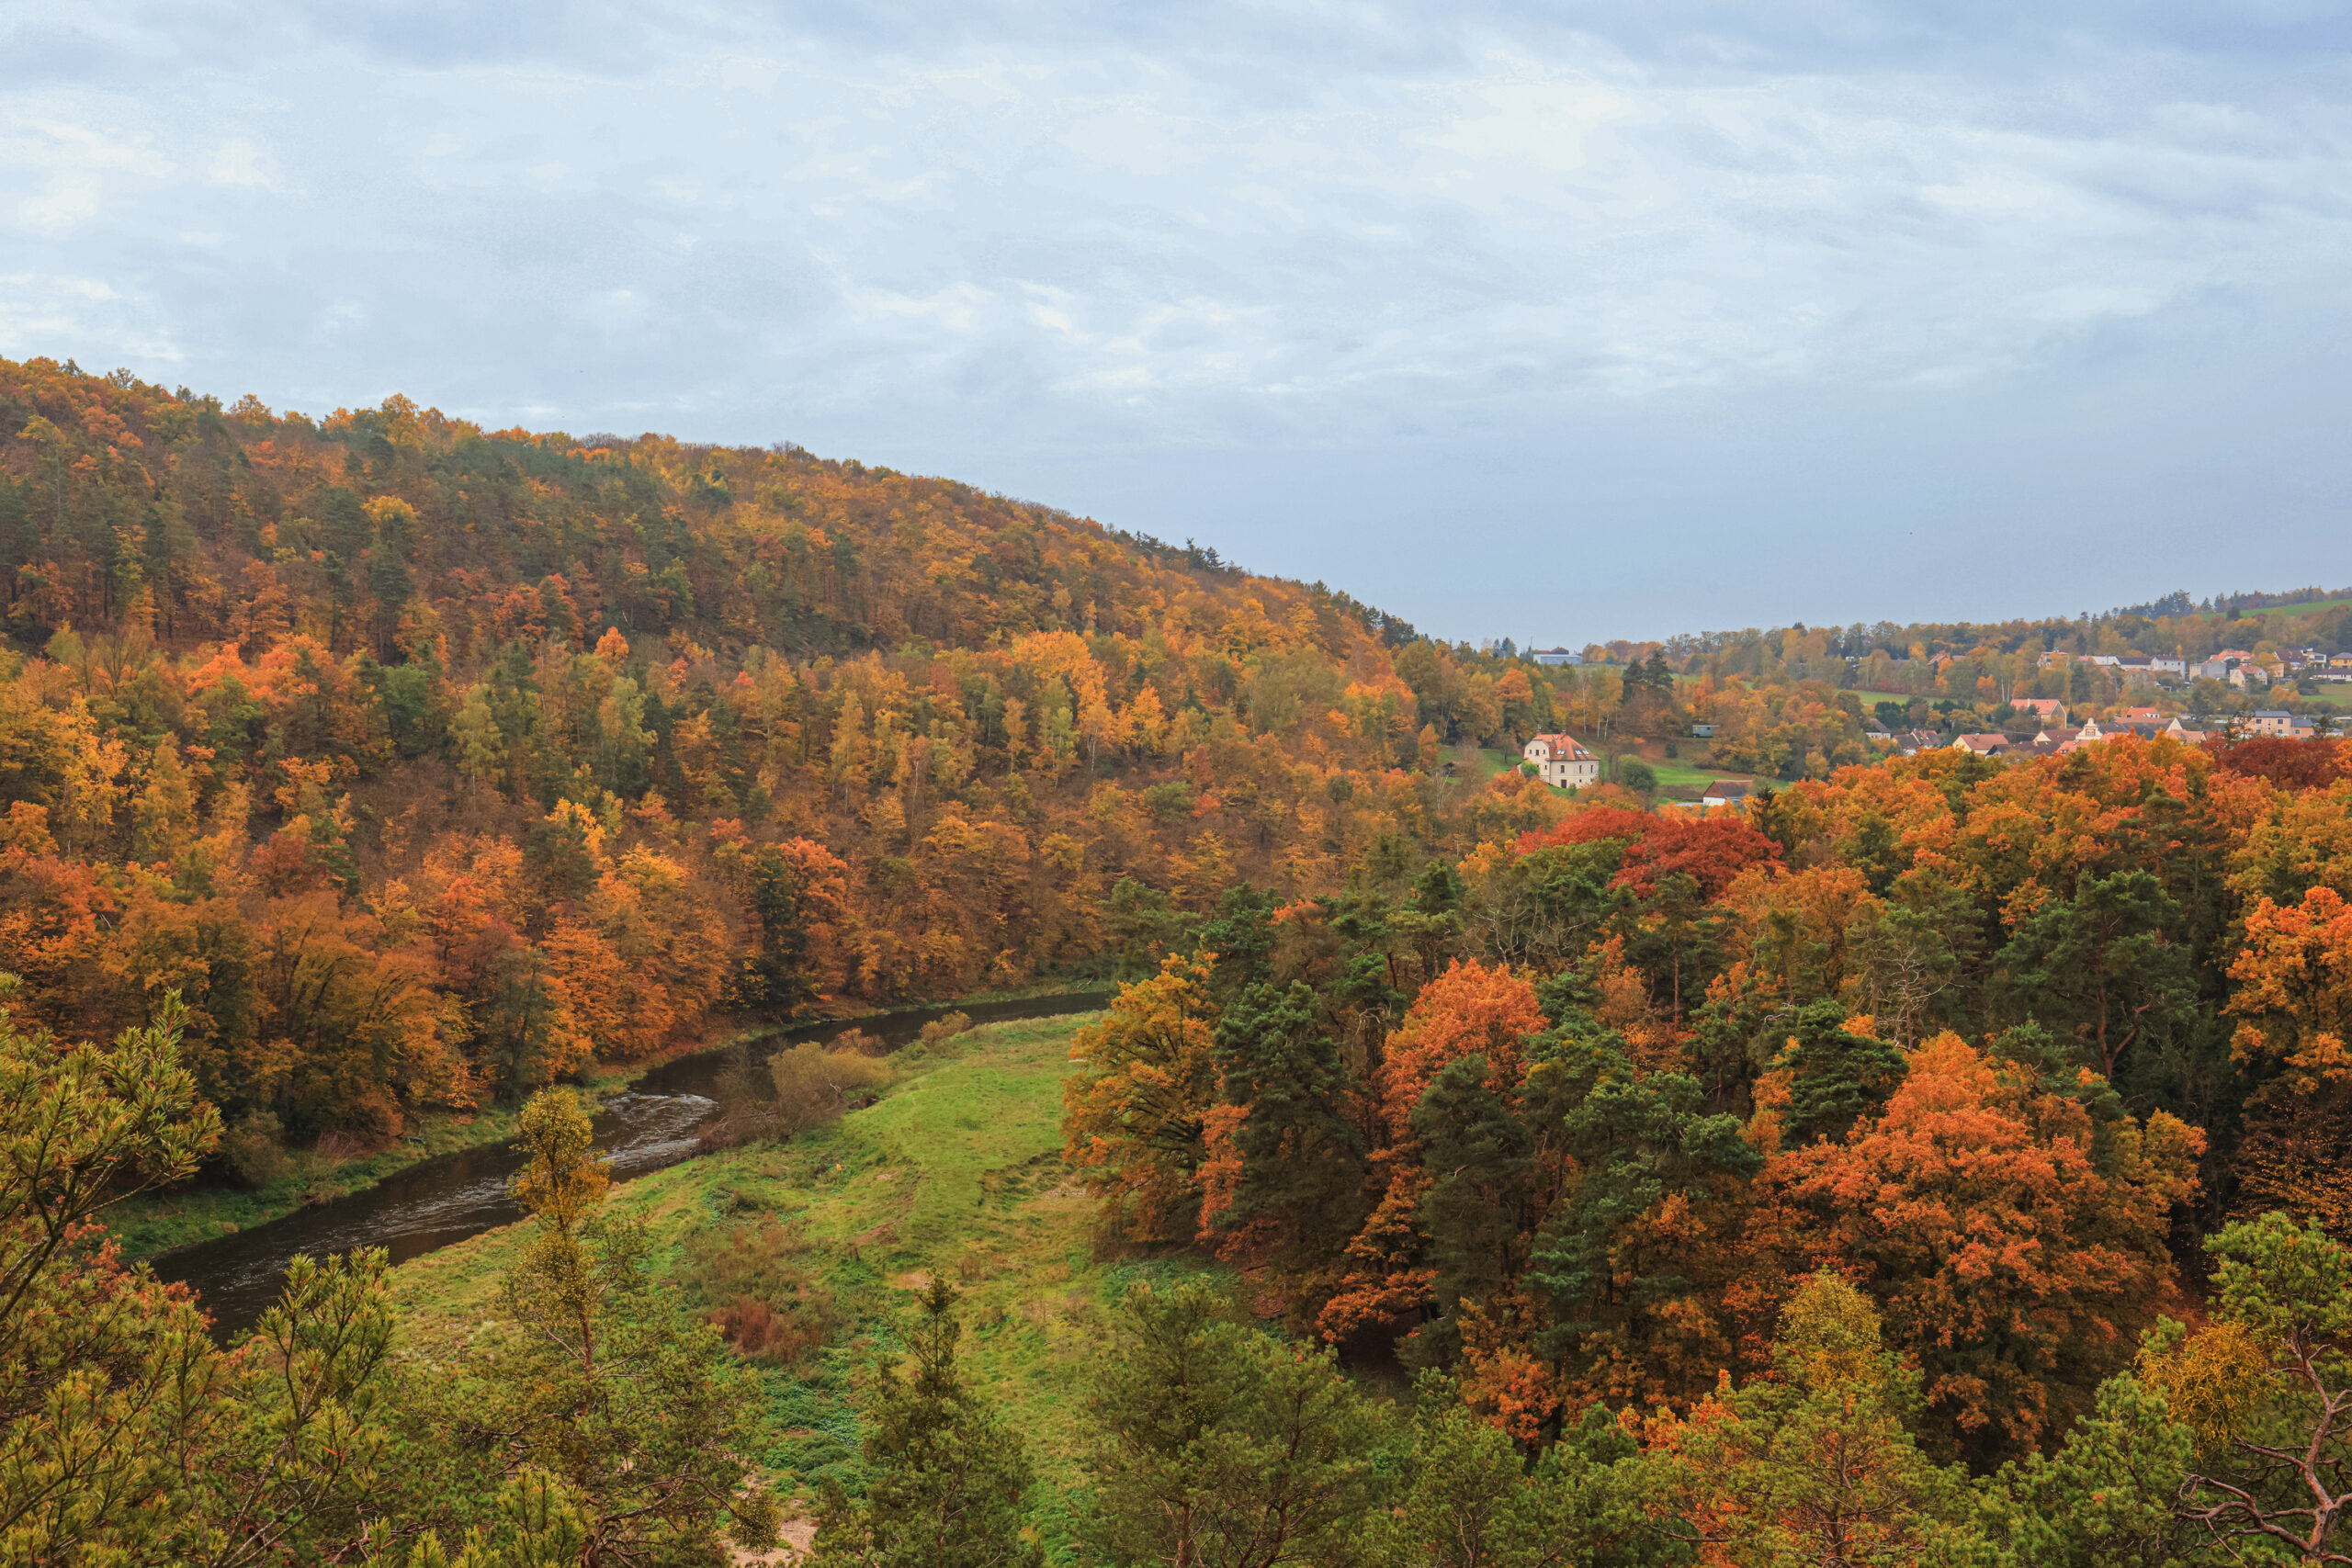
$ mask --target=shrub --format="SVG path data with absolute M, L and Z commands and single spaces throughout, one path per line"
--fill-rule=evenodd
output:
M 890 1077 L 888 1066 L 868 1055 L 837 1048 L 828 1049 L 809 1042 L 779 1053 L 768 1059 L 774 1093 L 773 1112 L 775 1131 L 786 1134 L 812 1130 L 831 1123 L 848 1110 L 870 1102 Z
M 888 1043 L 878 1036 L 868 1034 L 858 1029 L 853 1028 L 838 1035 L 832 1042 L 830 1048 L 834 1053 L 864 1055 L 870 1057 L 879 1057 L 887 1055 L 889 1050 Z
M 922 1026 L 918 1038 L 923 1044 L 930 1045 L 953 1038 L 969 1030 L 974 1025 L 968 1014 L 958 1010 L 947 1014 Z
M 1657 782 L 1655 771 L 1647 762 L 1636 757 L 1626 756 L 1619 759 L 1616 770 L 1616 782 L 1625 788 L 1638 794 L 1649 794 L 1656 790 Z
M 687 1294 L 732 1347 L 744 1356 L 789 1365 L 828 1342 L 839 1323 L 833 1299 L 805 1258 L 813 1247 L 803 1224 L 786 1224 L 765 1214 L 757 1221 L 721 1231 L 701 1230 L 688 1238 L 679 1280 Z
M 289 1164 L 282 1144 L 282 1129 L 278 1119 L 271 1112 L 257 1110 L 248 1113 L 221 1139 L 220 1155 L 239 1180 L 251 1189 L 265 1188 L 285 1176 Z
M 726 1061 L 717 1077 L 714 1091 L 718 1109 L 714 1118 L 697 1132 L 700 1152 L 710 1153 L 775 1135 L 772 1079 L 764 1061 L 753 1057 L 747 1043 L 740 1042 L 729 1050 Z

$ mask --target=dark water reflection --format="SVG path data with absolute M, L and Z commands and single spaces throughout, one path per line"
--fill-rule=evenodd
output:
M 248 1329 L 277 1298 L 287 1264 L 297 1255 L 322 1256 L 369 1246 L 385 1247 L 394 1264 L 436 1250 L 521 1217 L 509 1186 L 522 1160 L 507 1145 L 497 1144 L 465 1149 L 420 1162 L 364 1190 L 304 1208 L 267 1224 L 175 1250 L 153 1260 L 159 1276 L 192 1284 L 223 1337 Z M 713 1109 L 716 1085 L 729 1052 L 723 1047 L 673 1059 L 647 1071 L 631 1089 L 607 1100 L 593 1121 L 598 1145 L 616 1180 L 678 1164 L 695 1151 L 695 1131 Z M 923 1024 L 959 1010 L 979 1023 L 1046 1018 L 1091 1010 L 1105 1005 L 1107 994 L 1089 993 L 902 1010 L 844 1022 L 834 1021 L 792 1027 L 762 1038 L 754 1050 L 831 1036 L 853 1025 L 895 1050 L 914 1040 Z

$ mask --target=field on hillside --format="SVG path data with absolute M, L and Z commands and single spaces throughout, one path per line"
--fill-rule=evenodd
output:
M 1708 784 L 1720 778 L 1740 778 L 1746 775 L 1692 763 L 1686 760 L 1652 761 L 1650 765 L 1657 777 L 1660 795 L 1687 795 L 1693 798 Z
M 707 1156 L 615 1189 L 613 1209 L 648 1219 L 670 1269 L 682 1266 L 688 1236 L 715 1228 L 760 1225 L 769 1215 L 806 1238 L 800 1260 L 831 1296 L 838 1328 L 831 1346 L 793 1369 L 762 1368 L 767 1395 L 762 1462 L 786 1495 L 810 1499 L 828 1471 L 854 1479 L 859 1437 L 851 1392 L 857 1364 L 895 1348 L 894 1324 L 933 1274 L 943 1272 L 965 1290 L 966 1362 L 978 1387 L 1027 1442 L 1041 1480 L 1041 1514 L 1051 1535 L 1077 1473 L 1079 1410 L 1103 1312 L 1136 1280 L 1213 1267 L 1195 1258 L 1172 1261 L 1099 1256 L 1093 1201 L 1076 1189 L 1060 1156 L 1061 1085 L 1080 1017 L 980 1027 L 937 1048 L 910 1047 L 892 1059 L 903 1075 L 883 1100 L 828 1131 L 781 1145 L 752 1146 Z M 393 1277 L 407 1341 L 430 1352 L 473 1331 L 525 1233 L 519 1226 L 488 1234 L 401 1267 Z

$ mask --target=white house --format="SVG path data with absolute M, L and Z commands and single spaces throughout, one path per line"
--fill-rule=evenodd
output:
M 1744 807 L 1751 795 L 1750 781 L 1716 779 L 1705 788 L 1701 803 L 1704 807 Z
M 1600 775 L 1600 759 L 1566 734 L 1540 734 L 1531 739 L 1523 750 L 1523 760 L 1537 766 L 1539 778 L 1544 783 L 1557 788 L 1577 788 L 1598 783 Z
M 1583 663 L 1582 656 L 1563 648 L 1533 650 L 1531 655 L 1534 661 L 1543 666 L 1555 666 L 1577 665 Z

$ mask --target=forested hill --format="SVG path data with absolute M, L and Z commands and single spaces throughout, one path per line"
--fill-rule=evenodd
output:
M 1328 889 L 1378 843 L 1457 853 L 1556 814 L 1548 791 L 1456 773 L 1442 746 L 1511 739 L 1554 722 L 1553 691 L 1519 670 L 1433 647 L 1346 598 L 957 484 L 775 449 L 484 431 L 401 399 L 315 420 L 39 361 L 0 365 L 0 512 L 9 654 L 0 683 L 0 961 L 38 1018 L 82 1037 L 147 1019 L 172 987 L 193 1008 L 187 1043 L 206 1092 L 231 1115 L 267 1106 L 291 1134 L 336 1124 L 380 1136 L 417 1106 L 526 1089 L 595 1055 L 622 1059 L 688 1035 L 713 1008 L 777 1013 L 965 993 L 1091 965 L 1246 876 L 1292 896 Z

